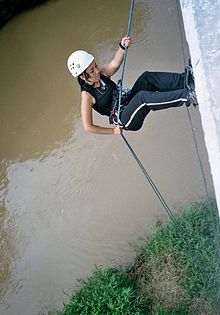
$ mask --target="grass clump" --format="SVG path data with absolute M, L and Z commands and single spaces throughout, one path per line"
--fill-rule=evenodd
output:
M 103 270 L 98 267 L 87 281 L 83 281 L 81 290 L 76 293 L 71 299 L 68 304 L 65 305 L 63 310 L 56 313 L 58 315 L 97 315 L 126 315 L 124 314 L 141 315 L 148 314 L 147 306 L 143 298 L 139 294 L 134 281 L 125 273 L 121 272 L 115 268 L 110 268 Z
M 81 282 L 81 289 L 75 293 L 61 311 L 54 313 L 58 315 L 152 315 L 215 315 L 220 314 L 220 290 L 219 219 L 216 202 L 212 200 L 194 204 L 183 212 L 177 219 L 177 224 L 172 222 L 156 227 L 153 233 L 147 240 L 142 250 L 142 254 L 138 256 L 134 265 L 128 272 L 122 272 L 115 268 L 109 268 L 105 270 L 97 268 L 87 280 Z
M 177 225 L 171 222 L 163 226 L 157 227 L 144 246 L 143 254 L 141 260 L 133 270 L 133 274 L 139 283 L 139 287 L 142 293 L 150 299 L 152 306 L 161 305 L 170 314 L 219 314 L 220 310 L 219 306 L 220 296 L 220 267 L 219 263 L 220 259 L 219 252 L 219 220 L 216 203 L 213 199 L 206 202 L 196 203 L 182 213 L 177 219 Z

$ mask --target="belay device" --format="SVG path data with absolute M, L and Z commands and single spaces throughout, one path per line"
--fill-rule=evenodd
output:
M 127 105 L 130 99 L 131 90 L 129 89 L 123 89 L 121 95 L 121 100 L 120 97 L 120 89 L 122 89 L 122 81 L 120 80 L 118 80 L 116 87 L 117 88 L 113 91 L 112 108 L 109 118 L 110 125 L 111 124 L 120 125 L 120 114 L 125 106 Z M 118 110 L 119 108 L 119 99 L 120 101 L 120 110 Z

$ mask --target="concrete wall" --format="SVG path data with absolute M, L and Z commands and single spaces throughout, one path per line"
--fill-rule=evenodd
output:
M 199 104 L 199 109 L 201 116 L 202 122 L 209 159 L 215 190 L 219 213 L 220 215 L 220 1 L 204 0 L 180 0 L 186 39 L 188 43 L 192 62 L 194 69 L 196 88 Z

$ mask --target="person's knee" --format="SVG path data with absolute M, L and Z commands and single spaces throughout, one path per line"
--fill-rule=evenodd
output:
M 147 75 L 151 73 L 150 71 L 145 71 L 144 70 L 143 75 Z
M 145 71 L 141 74 L 140 78 L 144 79 L 145 80 L 146 80 L 150 72 L 149 71 Z
M 139 100 L 139 103 L 147 103 L 149 97 L 149 93 L 151 92 L 148 91 L 143 90 L 139 91 L 136 95 L 136 96 Z
M 141 126 L 137 126 L 133 125 L 135 126 L 130 126 L 127 128 L 125 128 L 125 130 L 132 131 L 137 131 L 141 129 L 142 125 Z
M 143 117 L 135 117 L 133 121 L 127 126 L 127 130 L 133 131 L 137 131 L 141 129 L 142 126 L 144 121 Z
M 150 92 L 143 90 L 140 91 L 136 94 L 140 97 L 142 97 L 148 94 Z

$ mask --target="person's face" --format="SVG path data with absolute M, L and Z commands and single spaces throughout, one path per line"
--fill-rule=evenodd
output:
M 89 81 L 93 83 L 95 83 L 99 81 L 100 79 L 100 72 L 99 68 L 96 63 L 94 59 L 93 61 L 89 66 L 86 71 L 86 72 L 89 76 Z

